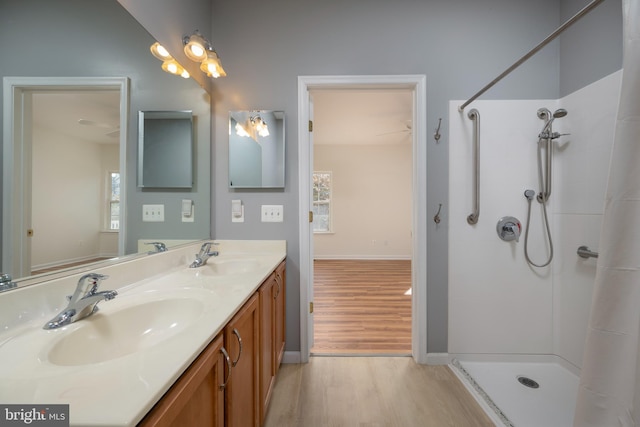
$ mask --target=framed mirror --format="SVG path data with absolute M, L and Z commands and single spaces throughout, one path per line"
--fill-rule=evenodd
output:
M 191 188 L 193 184 L 193 118 L 192 111 L 139 111 L 138 132 L 138 186 L 142 188 Z
M 0 220 L 1 224 L 0 271 L 11 275 L 20 288 L 62 274 L 97 268 L 106 263 L 121 262 L 136 256 L 145 256 L 150 249 L 144 242 L 161 240 L 169 247 L 188 241 L 201 240 L 210 237 L 211 181 L 211 101 L 209 96 L 194 80 L 173 76 L 163 71 L 158 61 L 148 50 L 155 40 L 118 1 L 80 2 L 73 0 L 3 2 L 0 18 L 2 34 L 23 33 L 20 44 L 1 44 L 0 52 L 5 60 L 0 65 L 3 83 L 0 87 L 0 126 L 2 133 Z M 146 190 L 137 186 L 138 111 L 188 111 L 193 111 L 193 187 Z M 146 204 L 165 205 L 165 222 L 145 222 L 142 213 Z M 183 221 L 182 202 L 185 198 L 193 201 L 192 222 Z M 34 77 L 32 58 L 43 58 Z M 17 110 L 24 115 L 24 121 L 15 119 Z M 17 108 L 16 100 L 22 100 L 24 108 Z M 47 33 L 47 43 L 42 43 L 42 33 Z M 55 62 L 50 58 L 66 58 Z M 112 175 L 119 173 L 119 181 Z
M 251 110 L 249 111 L 230 111 L 229 116 L 229 188 L 285 188 L 285 116 L 283 111 L 261 110 Z

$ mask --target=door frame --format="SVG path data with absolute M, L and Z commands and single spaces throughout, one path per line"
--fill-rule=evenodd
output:
M 24 230 L 30 228 L 31 214 L 30 177 L 24 176 L 31 173 L 30 163 L 31 143 L 29 131 L 24 128 L 31 120 L 31 111 L 27 108 L 31 92 L 49 90 L 120 90 L 120 155 L 121 188 L 126 190 L 126 161 L 129 106 L 129 79 L 125 77 L 3 77 L 3 201 L 2 224 L 2 266 L 11 266 L 12 276 L 23 277 L 18 274 L 13 274 L 14 270 L 22 272 L 30 267 L 29 252 L 30 245 Z M 118 241 L 118 256 L 124 255 L 126 225 L 123 220 L 126 209 L 126 191 L 121 191 L 120 212 L 121 217 Z
M 427 249 L 427 207 L 426 126 L 426 75 L 357 75 L 355 76 L 298 76 L 298 162 L 299 196 L 299 240 L 300 262 L 300 360 L 304 363 L 308 363 L 313 339 L 313 319 L 310 309 L 313 293 L 313 237 L 312 226 L 308 219 L 312 207 L 311 176 L 313 168 L 312 138 L 309 131 L 309 122 L 313 116 L 309 90 L 366 88 L 377 89 L 411 89 L 413 94 L 413 121 L 412 148 L 413 175 L 412 180 L 412 318 L 412 356 L 417 363 L 427 364 L 427 275 L 426 271 Z

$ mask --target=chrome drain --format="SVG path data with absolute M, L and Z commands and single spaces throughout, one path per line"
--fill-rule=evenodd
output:
M 530 378 L 523 376 L 518 376 L 517 378 L 518 382 L 527 387 L 530 388 L 536 389 L 540 387 L 538 383 L 534 380 Z

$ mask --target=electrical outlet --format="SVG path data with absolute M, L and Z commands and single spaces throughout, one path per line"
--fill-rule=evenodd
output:
M 160 204 L 158 205 L 143 205 L 143 222 L 164 222 L 164 205 Z
M 261 205 L 261 222 L 283 222 L 283 205 Z

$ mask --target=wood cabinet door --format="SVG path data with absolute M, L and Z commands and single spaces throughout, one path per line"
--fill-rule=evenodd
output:
M 142 427 L 188 427 L 199 426 L 224 427 L 224 391 L 221 386 L 224 382 L 224 361 L 222 353 L 223 343 L 223 336 L 216 337 L 137 426 Z
M 226 326 L 224 332 L 225 346 L 228 350 L 233 366 L 225 394 L 225 415 L 227 427 L 244 427 L 259 426 L 259 350 L 260 346 L 259 337 L 259 314 L 258 295 L 254 294 Z
M 260 416 L 261 424 L 264 420 L 275 380 L 275 342 L 274 338 L 275 334 L 275 300 L 277 288 L 276 284 L 275 273 L 269 276 L 258 290 L 260 306 L 260 342 L 261 346 L 260 351 Z
M 274 326 L 275 330 L 274 355 L 274 364 L 275 362 L 274 377 L 277 373 L 280 365 L 281 364 L 285 349 L 286 329 L 286 273 L 285 262 L 283 261 L 276 270 L 275 275 L 276 284 L 275 307 L 275 319 Z

